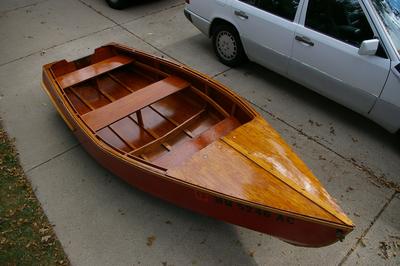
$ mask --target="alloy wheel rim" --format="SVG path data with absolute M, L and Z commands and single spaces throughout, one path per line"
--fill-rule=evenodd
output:
M 234 37 L 230 32 L 226 31 L 222 31 L 218 33 L 216 42 L 217 50 L 220 56 L 225 60 L 230 61 L 234 59 L 237 55 L 237 45 Z

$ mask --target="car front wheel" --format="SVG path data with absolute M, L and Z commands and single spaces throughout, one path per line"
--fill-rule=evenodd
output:
M 226 24 L 217 25 L 214 31 L 212 39 L 214 50 L 217 56 L 222 63 L 226 65 L 231 67 L 235 67 L 239 65 L 245 61 L 246 57 L 239 35 L 234 27 Z

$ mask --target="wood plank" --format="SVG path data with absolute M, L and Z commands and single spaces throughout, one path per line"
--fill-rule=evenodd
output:
M 146 107 L 140 110 L 142 115 L 143 124 L 143 128 L 151 130 L 156 134 L 159 136 L 163 136 L 164 135 L 175 128 L 175 125 L 171 123 L 155 112 L 148 106 L 146 106 Z M 138 112 L 133 113 L 135 114 L 130 115 L 137 123 L 138 121 L 138 115 L 137 117 Z
M 226 111 L 217 103 L 210 97 L 206 94 L 196 88 L 192 86 L 191 87 L 192 91 L 196 93 L 196 94 L 202 98 L 210 104 L 219 112 L 223 115 L 223 116 L 228 117 L 230 116 L 228 112 Z
M 98 130 L 117 121 L 122 118 L 143 108 L 166 97 L 183 89 L 187 88 L 190 84 L 186 81 L 174 76 L 171 76 L 152 84 L 140 90 L 100 108 L 92 111 L 82 116 L 83 121 L 94 131 Z
M 195 154 L 189 159 L 182 164 L 176 167 L 168 169 L 167 174 L 171 176 L 187 182 L 244 201 L 258 204 L 275 212 L 280 211 L 327 221 L 342 224 L 340 220 L 314 203 L 280 180 L 276 178 L 267 171 L 251 161 L 221 140 L 217 140 Z
M 83 68 L 66 74 L 56 78 L 58 83 L 62 89 L 72 86 L 89 79 L 127 64 L 131 63 L 135 60 L 130 57 L 124 56 L 118 55 L 120 56 L 115 56 L 107 59 L 100 62 Z
M 116 71 L 108 72 L 105 74 L 107 75 L 120 85 L 124 87 L 131 92 L 133 92 L 143 88 L 155 82 L 153 79 L 148 79 L 147 77 L 140 74 L 128 68 L 123 68 L 125 69 L 117 69 Z
M 86 103 L 84 104 L 89 104 L 93 109 L 97 109 L 106 105 L 110 103 L 111 101 L 100 92 L 96 87 L 95 83 L 94 84 L 88 83 L 83 83 L 79 85 L 70 87 L 65 91 L 72 90 Z
M 128 116 L 132 121 L 148 134 L 154 138 L 152 139 L 158 139 L 160 136 L 150 128 L 145 127 L 142 116 L 141 112 L 142 110 L 139 111 L 135 113 L 135 114 L 137 118 L 136 119 L 132 116 L 135 116 L 133 115 Z M 171 146 L 168 143 L 164 142 L 161 145 L 169 151 L 171 150 Z M 143 110 L 145 110 L 144 108 Z
M 148 133 L 156 140 L 160 138 L 160 136 L 151 129 L 149 128 L 141 127 Z M 161 145 L 169 151 L 172 149 L 170 145 L 166 142 L 162 142 Z
M 128 117 L 122 119 L 111 125 L 110 124 L 110 128 L 114 131 L 124 140 L 128 143 L 136 147 L 140 147 L 155 139 L 150 135 L 146 132 L 146 131 L 136 124 L 133 120 Z
M 128 152 L 132 150 L 129 146 L 114 133 L 110 128 L 106 127 L 107 128 L 104 128 L 98 132 L 97 136 L 110 146 L 118 150 L 121 150 L 125 152 Z
M 91 105 L 84 97 L 81 97 L 74 87 L 71 87 L 70 90 L 73 94 L 76 97 L 88 107 L 92 110 L 93 110 L 97 109 Z
M 241 125 L 234 117 L 229 117 L 219 122 L 202 133 L 198 136 L 175 147 L 173 147 L 172 151 L 155 159 L 153 162 L 155 164 L 166 169 L 178 166 L 188 159 L 195 153 L 202 149 L 211 143 L 215 141 L 224 136 Z
M 169 117 L 164 115 L 152 106 L 150 106 L 151 109 L 156 112 L 165 119 L 167 120 L 176 126 L 179 126 L 179 123 L 172 118 Z M 194 138 L 194 135 L 187 129 L 182 130 L 189 136 L 189 137 Z
M 201 99 L 195 94 L 188 90 L 180 93 L 175 94 L 171 96 L 167 97 L 160 101 L 151 105 L 157 112 L 161 113 L 165 116 L 172 119 L 178 123 L 180 123 L 184 121 L 188 118 L 193 114 L 202 109 L 207 105 L 207 102 Z
M 106 91 L 104 91 L 102 87 L 101 86 L 101 85 L 98 80 L 96 80 L 97 88 L 100 93 L 111 102 L 115 101 L 116 99 L 112 96 Z
M 219 122 L 220 120 L 221 122 L 221 118 L 218 117 L 210 112 L 208 112 L 207 115 L 204 115 L 199 118 L 196 122 L 188 126 L 187 129 L 195 135 L 193 136 L 197 136 L 201 134 L 209 128 L 213 126 Z
M 102 76 L 96 78 L 96 83 L 98 87 L 98 89 L 107 94 L 107 95 L 115 100 L 119 99 L 128 95 L 132 92 L 128 90 L 127 89 L 116 82 L 113 79 L 106 75 L 102 75 Z
M 111 130 L 114 134 L 128 146 L 133 150 L 137 148 L 136 146 L 130 143 L 125 139 L 115 130 L 110 126 L 106 127 Z
M 165 78 L 166 77 L 170 75 L 162 71 L 157 68 L 151 66 L 137 61 L 135 61 L 134 64 L 136 66 L 151 73 L 155 73 L 160 76 Z
M 123 87 L 130 91 L 130 92 L 134 92 L 135 90 L 132 89 L 120 80 L 113 75 L 114 74 L 108 73 L 106 74 L 113 80 L 119 84 Z
M 286 184 L 319 207 L 339 219 L 346 224 L 352 223 L 342 212 L 323 187 L 319 181 L 283 140 L 275 130 L 261 118 L 256 118 L 251 122 L 244 125 L 222 139 L 228 145 L 260 167 L 271 174 L 275 178 Z
M 66 94 L 68 98 L 68 99 L 75 110 L 76 111 L 81 115 L 88 112 L 92 110 L 91 108 L 90 108 L 78 97 L 70 90 L 66 90 Z
M 159 145 L 163 143 L 169 138 L 178 134 L 187 126 L 199 117 L 205 110 L 203 109 L 178 126 L 173 129 L 166 134 L 155 140 L 131 152 L 132 155 L 140 155 L 140 154 L 152 149 L 155 146 Z

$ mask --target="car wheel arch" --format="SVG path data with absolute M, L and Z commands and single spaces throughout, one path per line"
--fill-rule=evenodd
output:
M 216 17 L 218 18 L 214 18 L 211 23 L 209 33 L 209 37 L 212 37 L 214 33 L 217 26 L 225 24 L 226 25 L 228 25 L 234 28 L 240 37 L 239 31 L 237 29 L 236 25 L 235 25 L 227 20 L 222 18 Z

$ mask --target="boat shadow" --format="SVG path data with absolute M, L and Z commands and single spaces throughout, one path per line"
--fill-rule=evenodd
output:
M 112 181 L 118 187 L 123 190 L 125 195 L 122 210 L 123 208 L 125 213 L 123 217 L 125 223 L 132 225 L 136 229 L 140 228 L 140 231 L 133 232 L 126 232 L 127 235 L 134 234 L 134 238 L 138 238 L 138 234 L 144 239 L 155 241 L 150 245 L 148 241 L 147 244 L 154 254 L 165 254 L 160 262 L 167 262 L 167 265 L 187 265 L 191 263 L 199 265 L 258 265 L 253 258 L 254 253 L 251 249 L 251 242 L 254 246 L 254 238 L 262 238 L 263 234 L 214 219 L 177 206 L 150 195 L 136 188 L 130 186 L 115 176 L 109 175 Z M 142 215 L 138 215 L 138 208 L 142 209 Z M 135 246 L 143 244 L 141 243 L 134 243 Z M 110 193 L 110 191 L 104 191 L 104 193 Z M 158 259 L 153 257 L 151 260 Z

